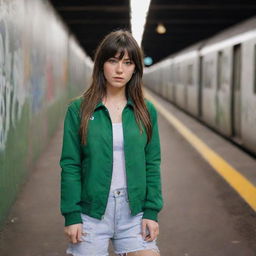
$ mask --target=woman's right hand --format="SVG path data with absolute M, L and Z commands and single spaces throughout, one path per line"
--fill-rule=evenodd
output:
M 79 224 L 75 224 L 67 226 L 64 227 L 64 233 L 67 235 L 70 242 L 76 244 L 74 243 L 78 243 L 82 241 L 82 235 L 86 234 L 82 232 L 83 228 L 83 224 L 81 223 L 77 223 Z

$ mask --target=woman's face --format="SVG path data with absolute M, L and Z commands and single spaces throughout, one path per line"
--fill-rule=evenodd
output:
M 103 67 L 105 79 L 107 80 L 107 86 L 119 87 L 120 88 L 125 86 L 126 84 L 131 78 L 135 69 L 135 65 L 130 59 L 126 50 L 125 49 L 125 54 L 121 60 L 119 60 L 120 53 L 116 53 L 115 57 L 110 58 L 104 63 Z

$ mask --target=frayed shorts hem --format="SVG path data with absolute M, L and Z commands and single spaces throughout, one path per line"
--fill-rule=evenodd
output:
M 66 254 L 71 254 L 73 256 L 84 256 L 84 255 L 76 253 L 75 254 L 72 250 L 68 249 L 66 250 Z M 109 256 L 109 254 L 104 254 L 106 255 L 99 255 L 100 256 Z M 97 255 L 97 256 L 98 256 L 98 255 Z
M 160 253 L 160 251 L 158 247 L 146 248 L 141 248 L 141 247 L 136 249 L 125 251 L 115 251 L 114 250 L 115 254 L 125 256 L 129 253 L 134 252 L 145 250 L 152 250 L 158 253 Z

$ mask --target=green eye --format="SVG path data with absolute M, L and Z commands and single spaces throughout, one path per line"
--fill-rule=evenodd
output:
M 109 59 L 108 61 L 111 63 L 115 63 L 117 61 L 114 59 Z

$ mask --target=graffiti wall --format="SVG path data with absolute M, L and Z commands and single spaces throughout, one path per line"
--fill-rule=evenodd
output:
M 79 94 L 88 84 L 91 71 L 91 60 L 87 57 L 55 12 L 52 7 L 47 1 L 21 0 L 0 0 L 0 225 L 2 224 L 7 214 L 28 174 L 29 170 L 51 138 L 59 124 L 64 113 L 67 100 Z M 74 69 L 74 57 L 78 60 L 79 68 Z M 68 57 L 72 55 L 72 60 Z M 76 75 L 71 74 L 76 71 Z

